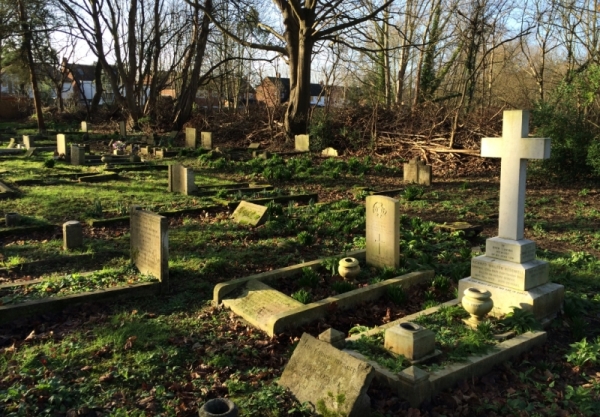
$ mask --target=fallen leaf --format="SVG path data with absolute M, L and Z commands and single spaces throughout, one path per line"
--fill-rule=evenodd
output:
M 99 382 L 110 382 L 114 379 L 114 375 L 110 372 L 99 377 Z
M 128 338 L 124 346 L 124 350 L 128 350 L 132 348 L 133 346 L 133 344 L 137 338 L 137 336 L 132 336 Z

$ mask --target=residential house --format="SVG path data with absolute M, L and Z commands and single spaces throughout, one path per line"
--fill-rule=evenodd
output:
M 91 103 L 96 91 L 95 80 L 95 65 L 88 65 L 68 63 L 66 59 L 63 59 L 61 70 L 66 76 L 63 83 L 62 96 L 63 100 L 74 99 L 80 104 Z
M 285 103 L 289 100 L 290 92 L 290 79 L 278 77 L 266 77 L 256 89 L 256 99 L 258 103 L 266 105 L 270 107 L 284 103 Z M 311 106 L 324 107 L 325 103 L 325 92 L 322 85 L 312 83 L 310 84 Z

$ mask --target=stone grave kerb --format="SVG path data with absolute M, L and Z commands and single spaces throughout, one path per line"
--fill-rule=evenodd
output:
M 522 110 L 503 111 L 502 138 L 482 138 L 481 157 L 501 158 L 500 194 L 499 225 L 498 237 L 513 240 L 521 240 L 524 236 L 524 219 L 526 184 L 526 175 L 527 159 L 549 159 L 551 140 L 547 138 L 528 138 L 529 126 L 529 112 Z

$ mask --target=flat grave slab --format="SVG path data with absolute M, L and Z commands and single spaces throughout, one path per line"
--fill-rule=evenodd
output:
M 245 201 L 241 201 L 235 210 L 231 217 L 236 223 L 244 225 L 258 226 L 264 223 L 267 219 L 267 206 L 262 206 Z

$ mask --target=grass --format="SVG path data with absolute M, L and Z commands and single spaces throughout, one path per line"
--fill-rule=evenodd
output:
M 229 311 L 210 307 L 213 287 L 216 283 L 365 247 L 363 193 L 352 194 L 351 187 L 399 188 L 398 171 L 378 160 L 314 160 L 304 157 L 287 159 L 207 162 L 196 157 L 177 160 L 195 169 L 197 185 L 254 180 L 271 183 L 282 192 L 319 192 L 320 204 L 271 206 L 269 221 L 258 229 L 233 224 L 226 211 L 169 219 L 169 262 L 171 293 L 127 300 L 110 305 L 80 306 L 62 315 L 15 329 L 4 327 L 0 360 L 0 415 L 56 415 L 73 409 L 83 414 L 85 410 L 111 415 L 197 415 L 197 407 L 210 398 L 229 396 L 238 404 L 242 416 L 300 416 L 309 414 L 275 383 L 291 353 L 297 333 L 271 338 L 236 319 Z M 573 415 L 596 415 L 600 389 L 595 347 L 599 333 L 595 325 L 600 309 L 600 264 L 597 226 L 600 210 L 596 186 L 589 184 L 557 186 L 531 176 L 527 197 L 526 237 L 537 242 L 538 256 L 551 262 L 551 279 L 566 286 L 565 315 L 554 321 L 549 333 L 550 342 L 542 349 L 495 370 L 497 384 L 481 394 L 482 402 L 469 408 L 479 415 L 509 415 L 526 410 L 531 415 L 559 415 L 563 410 Z M 416 200 L 403 202 L 401 221 L 401 268 L 397 271 L 380 271 L 374 281 L 410 271 L 433 268 L 437 277 L 428 290 L 431 301 L 470 273 L 471 247 L 485 244 L 484 238 L 493 236 L 497 226 L 498 184 L 488 178 L 442 178 L 431 188 L 426 188 Z M 100 200 L 104 217 L 121 215 L 123 208 L 135 203 L 156 211 L 212 205 L 216 200 L 166 193 L 167 172 L 124 172 L 122 180 L 95 184 L 64 183 L 46 186 L 21 186 L 21 198 L 0 201 L 0 212 L 15 211 L 37 222 L 59 224 L 67 220 L 92 218 L 93 201 Z M 95 257 L 76 264 L 76 271 L 126 268 L 126 258 L 102 259 L 104 252 L 129 250 L 127 227 L 117 226 L 108 228 L 85 228 L 85 248 L 73 254 L 91 253 Z M 1 251 L 6 267 L 37 260 L 54 260 L 66 255 L 61 249 L 60 236 L 48 232 L 3 238 Z M 52 169 L 41 168 L 46 154 L 30 159 L 2 158 L 2 181 L 42 178 L 51 172 L 62 175 L 92 168 L 75 168 L 60 162 Z M 436 230 L 435 224 L 461 219 L 484 226 L 484 236 L 476 238 Z M 55 284 L 66 274 L 46 270 L 35 273 Z M 79 291 L 77 279 L 73 279 L 63 287 Z M 24 279 L 32 273 L 16 270 L 15 277 Z M 398 293 L 387 296 L 405 303 L 404 294 Z M 438 331 L 451 347 L 454 339 L 442 331 Z M 390 356 L 399 370 L 406 364 Z M 306 287 L 316 284 L 307 272 Z M 235 198 L 223 192 L 219 199 Z M 296 296 L 307 301 L 306 294 Z

